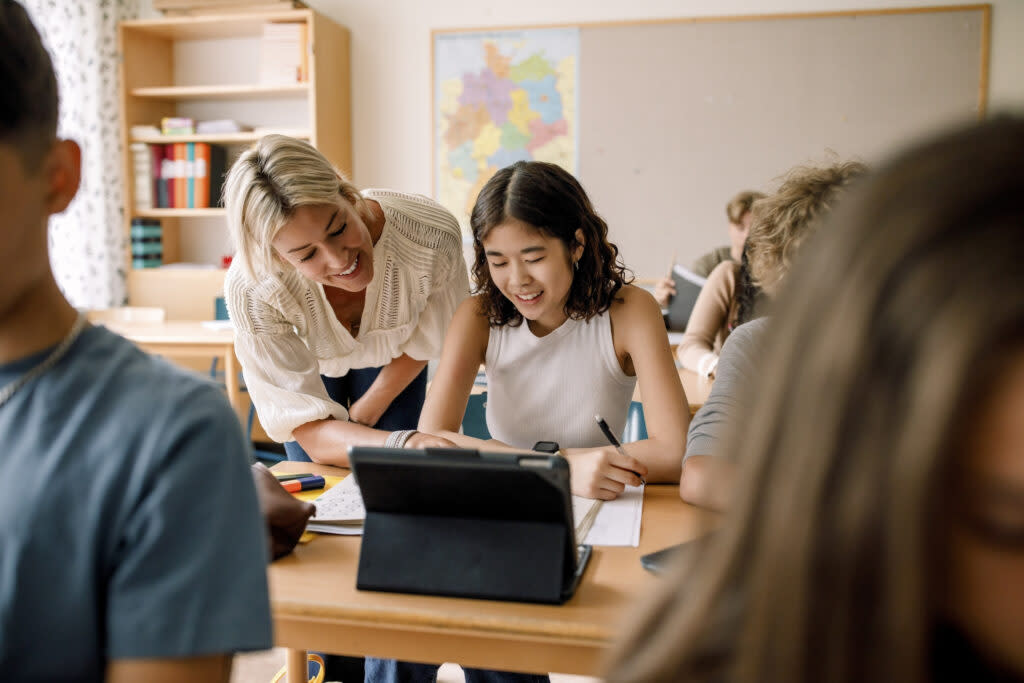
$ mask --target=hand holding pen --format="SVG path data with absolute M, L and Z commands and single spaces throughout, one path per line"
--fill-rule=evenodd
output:
M 595 415 L 595 419 L 604 435 L 620 455 L 631 460 L 634 460 L 624 450 L 621 444 L 608 425 L 600 415 Z M 640 480 L 641 486 L 646 484 L 644 477 L 638 472 L 632 471 Z

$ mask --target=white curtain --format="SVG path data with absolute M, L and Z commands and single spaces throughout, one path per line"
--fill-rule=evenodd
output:
M 49 236 L 51 260 L 58 283 L 72 304 L 80 308 L 101 308 L 122 304 L 125 300 L 126 238 L 123 225 L 121 148 L 118 85 L 117 22 L 138 17 L 139 0 L 22 0 L 49 49 L 57 75 L 60 98 L 59 136 L 76 139 L 83 149 L 82 183 L 78 196 L 65 212 L 51 219 Z

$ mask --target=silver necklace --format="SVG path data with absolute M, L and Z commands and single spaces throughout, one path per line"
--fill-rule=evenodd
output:
M 86 326 L 87 320 L 83 313 L 79 313 L 70 331 L 60 342 L 46 358 L 23 374 L 0 389 L 0 406 L 4 405 L 18 389 L 46 372 L 61 360 Z

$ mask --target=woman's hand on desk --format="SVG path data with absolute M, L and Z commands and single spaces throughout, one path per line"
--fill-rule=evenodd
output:
M 646 477 L 648 469 L 644 463 L 632 456 L 619 454 L 612 446 L 587 449 L 581 448 L 566 450 L 566 457 L 570 466 L 570 485 L 572 493 L 583 497 L 610 500 L 617 498 L 623 491 L 626 485 L 637 486 L 641 484 L 641 477 Z

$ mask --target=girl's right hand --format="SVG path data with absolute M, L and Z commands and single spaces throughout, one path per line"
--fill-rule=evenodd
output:
M 445 438 L 426 433 L 418 432 L 410 436 L 406 442 L 404 447 L 409 448 L 421 449 L 428 448 L 457 448 L 458 446 L 453 442 Z
M 637 486 L 641 484 L 641 477 L 646 477 L 648 469 L 644 463 L 628 454 L 624 456 L 611 446 L 592 449 L 576 449 L 566 455 L 570 468 L 570 487 L 573 494 L 584 497 L 605 500 L 614 500 L 624 491 L 626 485 Z
M 662 308 L 666 308 L 671 297 L 676 295 L 676 291 L 673 279 L 670 277 L 663 277 L 655 285 L 653 294 L 655 299 Z

